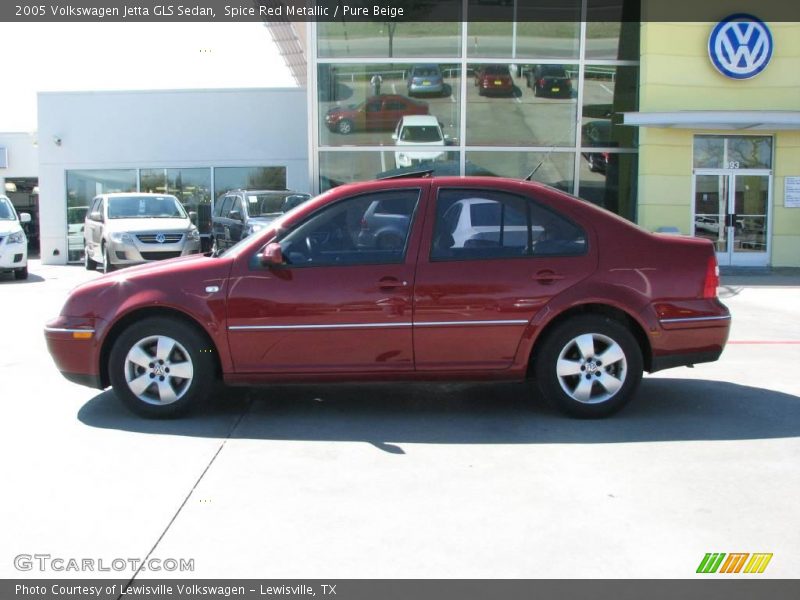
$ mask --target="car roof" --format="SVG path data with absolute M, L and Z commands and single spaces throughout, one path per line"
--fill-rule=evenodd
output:
M 278 190 L 268 190 L 246 189 L 237 189 L 233 190 L 230 190 L 224 194 L 244 193 L 249 194 L 285 194 L 288 192 L 291 194 L 301 194 L 304 192 L 298 192 L 286 189 Z
M 174 194 L 162 193 L 134 192 L 118 192 L 114 193 L 99 194 L 96 196 L 101 196 L 109 198 L 124 197 L 169 197 L 176 198 Z
M 438 118 L 434 115 L 406 115 L 401 118 L 402 125 L 439 125 Z
M 412 66 L 412 70 L 417 69 L 436 69 L 438 70 L 440 68 L 438 64 L 432 63 L 427 63 L 423 64 L 416 64 Z

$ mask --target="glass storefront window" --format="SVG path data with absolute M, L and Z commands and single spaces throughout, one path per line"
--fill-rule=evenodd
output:
M 548 59 L 577 59 L 579 52 L 580 22 L 518 22 L 515 30 L 511 22 L 470 22 L 468 26 L 467 45 L 467 55 L 471 58 L 502 58 L 506 57 Z
M 93 198 L 99 194 L 121 192 L 132 192 L 137 191 L 136 169 L 116 169 L 114 170 L 70 170 L 66 171 L 68 262 L 79 262 L 83 260 L 84 248 L 84 240 L 83 235 L 84 219 Z
M 459 175 L 459 153 L 455 151 L 448 151 L 434 158 L 424 149 L 416 155 L 414 146 L 410 150 L 394 151 L 324 151 L 319 153 L 320 191 L 322 192 L 346 183 L 371 180 L 379 177 L 417 170 L 435 169 L 435 175 Z M 401 156 L 410 154 L 414 163 L 407 166 Z M 474 174 L 491 174 L 482 172 Z
M 399 121 L 403 116 L 420 115 L 433 115 L 438 119 L 442 132 L 442 144 L 455 142 L 459 135 L 460 65 L 421 62 L 417 63 L 368 64 L 321 64 L 318 71 L 319 123 L 319 144 L 323 146 L 373 146 L 396 145 L 392 136 Z
M 469 64 L 470 79 L 467 85 L 467 120 L 466 143 L 472 145 L 505 146 L 575 146 L 578 67 L 573 64 L 533 64 L 514 63 L 510 64 Z
M 210 233 L 211 227 L 210 219 L 211 199 L 211 172 L 209 168 L 185 168 L 167 169 L 161 168 L 159 169 L 141 169 L 140 174 L 140 191 L 145 192 L 171 194 L 176 196 L 189 213 L 197 213 L 196 223 L 201 234 Z
M 579 197 L 631 220 L 635 220 L 635 196 L 637 184 L 637 153 L 618 153 L 603 151 L 581 153 L 579 172 Z
M 637 109 L 638 67 L 586 65 L 585 69 L 583 101 L 581 124 L 581 146 L 588 147 L 634 148 L 636 144 L 637 128 L 618 125 L 620 113 Z
M 768 136 L 729 136 L 699 135 L 694 137 L 693 164 L 695 168 L 765 169 L 770 169 L 772 165 L 772 138 Z
M 466 154 L 467 165 L 480 168 L 488 171 L 495 176 L 523 179 L 533 172 L 532 180 L 544 183 L 570 193 L 573 191 L 574 152 L 516 152 L 494 151 L 473 151 Z
M 231 190 L 238 189 L 265 190 L 281 190 L 286 189 L 286 168 L 282 166 L 274 166 L 272 167 L 219 167 L 214 169 L 214 197 L 217 198 L 221 195 Z
M 461 22 L 437 22 L 433 20 L 424 22 L 403 22 L 399 21 L 387 22 L 318 22 L 317 27 L 317 51 L 320 58 L 368 57 L 375 58 L 411 58 L 420 56 L 459 57 L 461 49 Z M 451 1 L 431 3 L 432 8 L 438 5 L 437 10 L 446 10 L 448 4 L 455 4 Z

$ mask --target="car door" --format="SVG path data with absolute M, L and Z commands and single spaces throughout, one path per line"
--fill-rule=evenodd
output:
M 364 104 L 363 119 L 363 123 L 359 123 L 358 125 L 362 125 L 365 130 L 379 130 L 383 128 L 383 104 L 380 97 L 376 97 L 369 100 Z
M 279 239 L 285 264 L 275 267 L 262 266 L 256 254 L 240 257 L 233 268 L 228 301 L 229 346 L 237 373 L 387 373 L 412 371 L 414 367 L 411 323 L 414 274 L 421 232 L 422 209 L 428 186 L 398 186 L 394 181 L 391 189 L 378 189 L 340 199 L 324 206 Z M 404 235 L 394 247 L 379 247 L 375 240 L 367 244 L 359 236 L 366 211 L 375 201 L 391 201 L 395 205 L 404 204 L 409 215 Z
M 385 130 L 389 130 L 393 129 L 404 115 L 412 112 L 408 107 L 408 106 L 401 98 L 391 98 L 387 99 L 384 99 L 383 106 L 381 129 Z
M 489 189 L 434 186 L 431 191 L 414 292 L 414 351 L 417 370 L 471 371 L 508 369 L 512 364 L 523 335 L 530 322 L 551 299 L 593 272 L 597 261 L 596 252 L 590 243 L 589 232 L 526 195 Z M 496 203 L 495 221 L 488 220 L 486 202 Z M 520 233 L 520 222 L 527 224 Z
M 85 222 L 84 234 L 89 253 L 90 258 L 98 260 L 102 260 L 101 251 L 101 246 L 102 238 L 105 213 L 104 201 L 102 196 L 98 196 L 93 200 L 89 213 Z M 92 218 L 99 214 L 101 220 Z

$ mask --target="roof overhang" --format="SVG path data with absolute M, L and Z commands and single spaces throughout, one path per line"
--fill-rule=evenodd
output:
M 676 111 L 672 112 L 624 112 L 622 125 L 645 127 L 683 129 L 699 129 L 729 131 L 774 130 L 800 130 L 800 111 Z

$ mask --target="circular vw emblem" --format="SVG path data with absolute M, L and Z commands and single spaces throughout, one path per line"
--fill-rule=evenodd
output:
M 708 48 L 710 58 L 716 69 L 725 76 L 735 79 L 747 79 L 753 77 L 765 69 L 770 60 L 773 49 L 773 41 L 770 31 L 764 22 L 749 14 L 739 13 L 731 15 L 717 24 L 709 37 Z
M 158 233 L 157 235 L 156 233 L 155 239 L 158 243 L 163 244 L 165 241 L 165 235 L 162 233 Z

